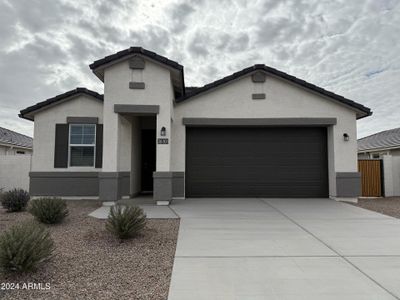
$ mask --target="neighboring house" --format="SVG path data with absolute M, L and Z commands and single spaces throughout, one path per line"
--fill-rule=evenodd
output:
M 157 54 L 139 47 L 132 47 L 91 63 L 90 68 L 104 84 L 104 96 L 80 87 L 22 110 L 19 116 L 34 121 L 34 149 L 30 179 L 31 195 L 49 195 L 82 197 L 97 196 L 102 200 L 117 200 L 124 196 L 133 196 L 151 191 L 158 204 L 167 204 L 171 199 L 190 197 L 325 197 L 353 200 L 360 194 L 360 176 L 357 170 L 356 120 L 371 115 L 369 108 L 265 65 L 255 65 L 199 88 L 185 88 L 183 66 Z
M 362 138 L 358 140 L 358 158 L 373 158 L 377 159 L 381 158 L 385 155 L 400 156 L 400 128 L 396 128 L 394 129 L 388 130 L 373 134 L 369 136 Z
M 383 170 L 381 178 L 383 177 L 383 188 L 385 196 L 400 196 L 400 128 L 394 128 L 396 129 L 387 130 L 362 138 L 358 140 L 358 159 L 381 159 Z
M 30 137 L 16 132 L 5 128 L 0 127 L 0 155 L 15 155 L 32 154 L 33 139 Z
M 9 190 L 15 188 L 22 188 L 28 191 L 29 187 L 29 176 L 31 161 L 33 139 L 27 136 L 5 128 L 0 127 L 0 190 Z

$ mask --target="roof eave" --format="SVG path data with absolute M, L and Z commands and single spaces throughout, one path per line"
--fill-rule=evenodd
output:
M 378 151 L 386 151 L 390 150 L 399 149 L 400 147 L 400 145 L 396 145 L 398 146 L 386 147 L 374 148 L 358 150 L 356 151 L 359 153 L 373 152 Z
M 358 120 L 362 119 L 366 117 L 368 117 L 374 114 L 373 113 L 372 111 L 371 111 L 367 113 L 362 111 L 360 112 L 362 113 L 357 113 L 356 118 Z M 350 107 L 348 108 L 352 108 L 354 107 Z
M 19 116 L 17 117 L 31 121 L 34 121 L 34 117 L 33 116 L 31 117 L 27 116 L 29 115 L 25 115 L 21 113 L 17 115 Z
M 56 96 L 37 103 L 24 109 L 20 111 L 19 117 L 32 121 L 34 120 L 34 113 L 48 108 L 49 106 L 56 105 L 58 102 L 68 100 L 66 99 L 74 98 L 80 95 L 84 95 L 92 98 L 99 101 L 103 101 L 103 96 L 93 91 L 89 90 L 85 88 L 76 88 L 76 89 L 68 91 L 62 94 Z
M 195 90 L 195 91 L 177 99 L 176 98 L 176 103 L 180 103 L 192 98 L 194 98 L 207 92 L 230 83 L 230 82 L 251 74 L 256 71 L 262 71 L 273 75 L 298 85 L 328 98 L 357 112 L 357 119 L 361 119 L 369 116 L 373 114 L 370 108 L 364 106 L 356 102 L 319 87 L 315 85 L 293 76 L 285 73 L 276 69 L 266 66 L 262 64 L 258 64 L 251 67 L 246 68 L 240 71 L 234 73 L 223 78 L 208 84 Z
M 23 149 L 32 150 L 33 148 L 34 147 L 20 145 L 16 144 L 9 143 L 0 141 L 0 145 L 3 146 L 15 148 L 19 148 Z

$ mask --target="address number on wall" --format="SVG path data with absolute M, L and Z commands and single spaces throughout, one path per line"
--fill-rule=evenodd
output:
M 168 138 L 158 138 L 157 143 L 160 144 L 168 144 L 169 142 Z

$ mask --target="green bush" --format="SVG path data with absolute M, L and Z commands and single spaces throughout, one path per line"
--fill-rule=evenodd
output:
M 59 223 L 69 214 L 66 202 L 60 198 L 54 198 L 45 197 L 32 200 L 29 208 L 29 212 L 39 221 L 46 224 L 54 224 Z
M 36 270 L 38 266 L 50 258 L 54 250 L 54 245 L 49 232 L 45 227 L 35 222 L 30 221 L 20 224 L 14 226 L 0 235 L 0 268 L 3 273 L 22 272 L 27 272 Z
M 30 198 L 29 193 L 26 191 L 22 189 L 14 189 L 9 191 L 1 193 L 0 198 L 2 206 L 9 212 L 17 212 L 25 210 L 26 207 Z
M 127 206 L 125 207 L 118 205 L 111 207 L 107 222 L 106 223 L 106 229 L 120 239 L 125 239 L 136 236 L 146 225 L 146 216 L 142 208 L 135 206 Z

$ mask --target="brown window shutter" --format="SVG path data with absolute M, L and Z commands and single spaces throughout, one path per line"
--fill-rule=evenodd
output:
M 102 168 L 102 164 L 103 142 L 103 124 L 96 124 L 96 156 L 95 167 L 98 168 Z
M 55 142 L 54 163 L 54 168 L 67 168 L 68 166 L 68 151 L 69 129 L 69 125 L 67 124 L 56 124 L 55 137 Z

